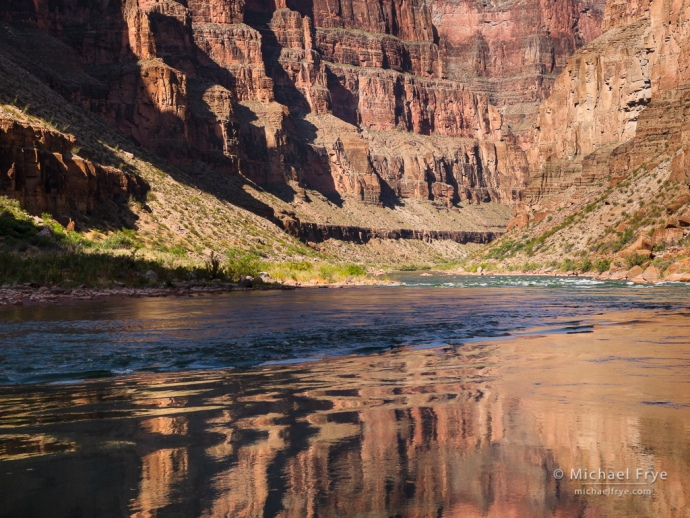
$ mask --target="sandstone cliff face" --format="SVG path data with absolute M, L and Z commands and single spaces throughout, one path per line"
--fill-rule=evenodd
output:
M 333 3 L 326 0 L 314 0 L 311 7 L 311 11 L 304 14 L 313 14 L 314 22 L 316 27 L 353 29 L 364 30 L 373 33 L 391 34 L 403 40 L 424 41 L 434 41 L 434 31 L 430 14 L 423 0 L 337 0 Z
M 338 0 L 334 2 L 291 0 L 116 0 L 102 6 L 93 0 L 16 0 L 1 12 L 5 20 L 28 22 L 72 48 L 83 74 L 67 88 L 52 80 L 59 92 L 111 121 L 135 141 L 190 172 L 203 166 L 220 174 L 240 174 L 265 187 L 280 190 L 287 186 L 296 196 L 306 187 L 376 205 L 389 204 L 392 197 L 436 200 L 450 207 L 459 202 L 520 202 L 527 179 L 524 132 L 511 131 L 511 126 L 527 119 L 531 109 L 509 107 L 545 98 L 570 53 L 599 34 L 605 0 L 521 0 L 479 3 L 467 0 Z M 325 128 L 339 118 L 339 134 Z
M 142 197 L 148 190 L 148 185 L 143 179 L 114 168 L 101 165 L 78 156 L 75 139 L 60 133 L 26 123 L 0 118 L 0 194 L 19 200 L 24 208 L 34 214 L 49 213 L 59 217 L 66 217 L 73 212 L 88 213 L 105 201 L 126 204 L 130 196 Z
M 565 66 L 567 60 L 577 48 L 599 36 L 605 0 L 548 1 L 538 0 L 491 1 L 479 2 L 472 0 L 428 0 L 433 22 L 438 30 L 440 45 L 446 58 L 448 77 L 468 82 L 476 90 L 485 92 L 496 105 L 542 100 L 549 96 L 554 78 Z
M 658 164 L 666 157 L 672 158 L 677 178 L 684 178 L 685 157 L 688 141 L 686 123 L 687 117 L 688 53 L 688 22 L 690 18 L 690 2 L 682 0 L 667 0 L 653 3 L 642 0 L 631 2 L 610 2 L 607 6 L 605 26 L 610 28 L 603 36 L 581 50 L 569 60 L 568 66 L 556 83 L 553 94 L 540 108 L 529 156 L 532 175 L 527 195 L 533 201 L 564 190 L 573 185 L 588 185 L 611 176 L 621 178 L 643 165 Z

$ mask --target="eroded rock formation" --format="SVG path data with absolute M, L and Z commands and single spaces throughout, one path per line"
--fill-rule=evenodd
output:
M 49 213 L 58 217 L 64 217 L 72 212 L 89 213 L 103 202 L 127 203 L 130 196 L 141 197 L 148 191 L 148 185 L 143 179 L 116 168 L 102 165 L 78 156 L 79 149 L 76 140 L 58 132 L 0 117 L 0 194 L 19 200 L 23 207 L 34 214 Z
M 690 73 L 690 42 L 689 38 L 690 4 L 687 0 L 666 0 L 652 3 L 646 0 L 631 2 L 610 1 L 607 5 L 604 27 L 609 29 L 603 36 L 582 49 L 571 58 L 565 71 L 556 82 L 553 95 L 541 105 L 529 157 L 532 174 L 527 195 L 531 203 L 574 186 L 585 186 L 611 179 L 612 185 L 641 167 L 653 168 L 664 160 L 672 160 L 673 179 L 687 183 L 686 151 L 690 141 L 688 131 Z
M 367 204 L 388 205 L 403 197 L 436 200 L 450 208 L 459 203 L 520 203 L 527 183 L 529 166 L 545 173 L 532 179 L 531 192 L 546 193 L 554 184 L 582 177 L 588 161 L 571 158 L 589 156 L 597 172 L 609 156 L 594 160 L 592 153 L 634 137 L 638 117 L 652 97 L 651 83 L 663 68 L 646 56 L 649 43 L 644 40 L 650 12 L 658 7 L 642 0 L 626 3 L 611 0 L 604 14 L 605 0 L 514 0 L 509 2 L 457 0 L 339 0 L 335 2 L 291 0 L 116 0 L 103 6 L 91 0 L 12 0 L 0 13 L 14 28 L 44 35 L 26 41 L 51 37 L 70 59 L 58 68 L 28 43 L 17 46 L 41 77 L 66 98 L 102 115 L 137 142 L 179 167 L 194 170 L 200 163 L 221 175 L 238 173 L 269 189 L 315 189 L 329 196 L 353 198 Z M 542 107 L 536 132 L 527 132 L 538 102 L 554 94 Z M 609 32 L 568 63 L 572 52 L 599 36 L 603 22 Z M 567 66 L 567 73 L 556 82 L 556 75 Z

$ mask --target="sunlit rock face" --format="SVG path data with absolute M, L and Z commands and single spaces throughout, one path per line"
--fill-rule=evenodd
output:
M 565 71 L 556 82 L 552 96 L 541 105 L 528 156 L 532 173 L 526 196 L 533 202 L 576 185 L 590 185 L 611 175 L 620 178 L 644 164 L 672 161 L 673 179 L 687 184 L 688 108 L 688 87 L 690 80 L 688 69 L 690 2 L 679 0 L 653 2 L 642 0 L 633 2 L 610 1 L 607 5 L 604 26 L 605 34 L 576 53 L 569 61 Z
M 0 117 L 0 194 L 17 200 L 33 214 L 51 213 L 63 218 L 71 212 L 91 213 L 104 203 L 114 203 L 126 204 L 131 196 L 143 196 L 149 189 L 148 184 L 142 179 L 116 168 L 103 165 L 79 156 L 80 149 L 75 139 L 56 131 L 50 131 L 27 122 L 22 123 Z
M 335 194 L 379 205 L 387 193 L 397 196 L 438 200 L 445 203 L 498 201 L 511 204 L 521 199 L 527 176 L 526 160 L 510 126 L 526 118 L 523 108 L 512 111 L 498 108 L 544 98 L 568 55 L 598 34 L 602 16 L 601 2 L 572 0 L 541 4 L 530 2 L 477 3 L 406 0 L 371 2 L 236 1 L 194 0 L 189 2 L 141 0 L 110 3 L 105 10 L 89 2 L 15 0 L 2 11 L 4 20 L 27 22 L 63 41 L 74 50 L 84 69 L 100 86 L 52 81 L 60 93 L 103 115 L 138 142 L 181 167 L 193 167 L 200 161 L 223 173 L 241 173 L 260 184 L 328 188 Z M 368 153 L 349 157 L 350 150 L 376 149 L 376 136 L 369 132 L 399 132 L 401 143 L 414 134 L 420 147 L 434 150 L 434 163 L 409 146 L 393 167 Z M 305 115 L 334 116 L 350 125 L 348 144 L 319 146 L 312 135 L 332 118 L 315 118 L 308 124 L 299 123 Z M 434 136 L 473 140 L 438 146 L 431 140 Z M 505 81 L 509 88 L 486 87 L 485 79 Z M 494 95 L 514 91 L 512 98 Z M 458 155 L 456 149 L 475 150 Z
M 544 100 L 550 93 L 554 78 L 565 66 L 568 58 L 581 46 L 599 36 L 606 0 L 564 0 L 552 1 L 530 0 L 488 1 L 460 0 L 428 0 L 433 22 L 437 30 L 442 51 L 445 58 L 448 77 L 468 82 L 475 89 L 486 92 L 496 105 L 512 104 L 518 102 Z

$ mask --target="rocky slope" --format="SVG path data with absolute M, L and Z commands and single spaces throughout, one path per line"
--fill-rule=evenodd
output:
M 517 229 L 490 253 L 495 257 L 514 256 L 513 266 L 526 259 L 543 264 L 571 255 L 581 264 L 611 264 L 612 275 L 637 277 L 647 268 L 646 277 L 653 278 L 663 274 L 678 275 L 688 268 L 679 260 L 690 254 L 688 232 L 690 224 L 690 178 L 688 157 L 690 109 L 690 41 L 689 37 L 690 3 L 686 0 L 651 2 L 641 0 L 634 2 L 609 1 L 604 24 L 605 34 L 575 54 L 556 83 L 553 95 L 541 105 L 532 137 L 533 145 L 528 155 L 531 173 L 525 203 L 516 208 L 516 217 L 510 224 Z M 523 234 L 520 240 L 527 248 L 512 245 L 518 233 Z

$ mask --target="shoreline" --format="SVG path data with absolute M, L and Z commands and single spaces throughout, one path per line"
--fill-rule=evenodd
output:
M 38 286 L 33 283 L 0 287 L 0 307 L 12 306 L 23 307 L 52 304 L 56 303 L 121 297 L 130 298 L 190 297 L 235 292 L 278 291 L 290 291 L 298 289 L 335 289 L 365 286 L 401 286 L 406 284 L 400 281 L 384 280 L 369 277 L 364 281 L 352 281 L 326 284 L 290 281 L 254 285 L 250 287 L 243 287 L 235 283 L 183 283 L 168 287 L 140 287 L 91 288 L 84 286 L 68 289 L 56 287 Z M 418 277 L 451 276 L 480 277 L 539 277 L 582 278 L 600 281 L 609 281 L 628 282 L 644 285 L 654 285 L 672 282 L 690 283 L 690 274 L 675 274 L 664 279 L 648 280 L 637 278 L 630 279 L 619 275 L 587 273 L 579 274 L 528 273 L 524 272 L 486 272 L 476 273 L 461 271 L 426 270 Z M 391 274 L 401 273 L 413 275 L 417 272 L 403 271 L 390 271 Z
M 234 283 L 198 283 L 165 287 L 142 287 L 91 288 L 84 286 L 67 289 L 56 287 L 38 286 L 32 283 L 0 288 L 0 307 L 12 306 L 25 307 L 83 300 L 87 301 L 99 298 L 151 298 L 174 297 L 190 297 L 233 292 L 280 291 L 292 291 L 297 289 L 322 288 L 336 289 L 349 287 L 382 285 L 391 286 L 403 284 L 395 281 L 384 281 L 368 279 L 372 282 L 349 282 L 325 284 L 303 283 L 292 281 L 288 283 L 270 283 L 254 285 L 250 287 L 244 287 Z

